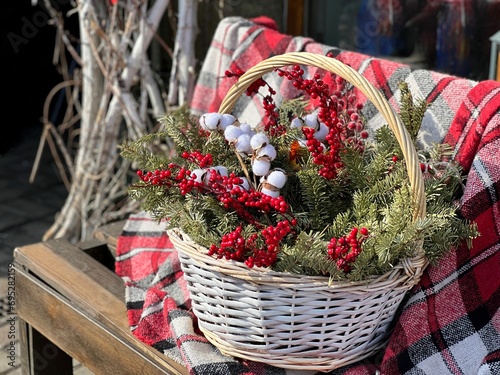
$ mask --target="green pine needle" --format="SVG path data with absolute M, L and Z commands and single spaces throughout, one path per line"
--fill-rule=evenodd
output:
M 435 262 L 448 251 L 465 241 L 469 244 L 478 234 L 476 226 L 460 218 L 455 203 L 463 191 L 464 179 L 457 164 L 451 160 L 452 150 L 448 145 L 436 145 L 428 150 L 418 150 L 424 162 L 430 166 L 425 181 L 427 217 L 415 221 L 412 216 L 415 208 L 402 153 L 394 135 L 386 125 L 377 130 L 362 152 L 347 147 L 341 157 L 344 168 L 340 170 L 336 179 L 326 180 L 318 174 L 319 169 L 305 147 L 297 147 L 297 139 L 302 136 L 301 129 L 290 129 L 285 135 L 269 137 L 278 154 L 271 167 L 283 169 L 288 176 L 287 184 L 279 191 L 291 207 L 291 214 L 297 221 L 297 227 L 281 243 L 275 270 L 308 275 L 326 275 L 332 279 L 364 280 L 388 271 L 403 258 L 414 255 L 418 244 L 422 244 L 426 255 L 431 262 Z M 193 192 L 182 196 L 178 188 L 165 188 L 138 181 L 131 183 L 130 197 L 141 202 L 142 208 L 158 220 L 168 218 L 168 227 L 181 229 L 202 246 L 220 245 L 221 237 L 242 225 L 244 239 L 254 238 L 260 229 L 246 222 L 235 212 L 227 209 L 213 195 Z M 168 163 L 174 162 L 192 169 L 198 166 L 179 157 L 183 151 L 199 151 L 213 156 L 213 165 L 223 165 L 237 176 L 243 176 L 244 169 L 250 170 L 251 158 L 244 159 L 243 164 L 235 157 L 233 148 L 225 142 L 224 135 L 216 131 L 201 137 L 198 119 L 191 116 L 187 108 L 182 108 L 161 119 L 162 129 L 135 142 L 125 143 L 121 146 L 121 157 L 131 160 L 137 169 L 148 171 L 165 169 Z M 331 239 L 345 236 L 354 228 L 367 228 L 369 235 L 362 244 L 362 251 L 347 274 L 339 270 L 335 262 L 328 258 L 326 250 Z M 427 106 L 424 100 L 414 100 L 406 83 L 401 83 L 401 119 L 415 143 Z M 283 103 L 279 110 L 281 125 L 287 125 L 294 116 L 303 116 L 306 112 L 306 102 L 301 98 Z M 250 211 L 257 222 L 264 227 L 282 220 L 288 216 L 278 213 L 265 215 L 255 209 Z M 261 237 L 255 241 L 258 246 L 266 246 Z M 175 153 L 164 145 L 175 144 Z M 260 178 L 255 177 L 254 182 L 259 185 Z M 292 164 L 292 147 L 295 151 Z

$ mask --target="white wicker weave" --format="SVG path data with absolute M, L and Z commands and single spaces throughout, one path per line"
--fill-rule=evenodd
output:
M 327 277 L 311 277 L 257 268 L 249 269 L 244 263 L 218 260 L 206 255 L 208 250 L 198 245 L 178 230 L 169 230 L 169 235 L 179 254 L 183 271 L 188 284 L 193 310 L 207 339 L 226 354 L 283 368 L 322 371 L 328 371 L 358 361 L 375 353 L 385 345 L 387 329 L 406 291 L 418 282 L 427 262 L 418 243 L 415 257 L 403 260 L 388 273 L 362 282 L 337 282 L 330 285 Z M 229 91 L 222 103 L 219 112 L 229 113 L 238 99 L 253 81 L 276 68 L 294 64 L 310 65 L 328 70 L 342 77 L 360 89 L 382 114 L 395 134 L 402 149 L 417 207 L 414 218 L 425 217 L 425 192 L 418 157 L 412 141 L 401 121 L 381 94 L 363 77 L 353 69 L 334 59 L 306 52 L 297 52 L 272 57 L 256 65 L 245 73 Z

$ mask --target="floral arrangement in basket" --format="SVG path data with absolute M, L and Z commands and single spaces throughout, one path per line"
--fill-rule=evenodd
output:
M 456 210 L 456 201 L 460 194 L 463 181 L 459 167 L 450 157 L 450 150 L 446 145 L 438 144 L 429 150 L 419 150 L 420 164 L 425 183 L 426 216 L 415 220 L 417 201 L 411 189 L 402 151 L 394 134 L 388 126 L 369 133 L 352 85 L 341 77 L 327 71 L 328 78 L 317 73 L 311 78 L 304 77 L 304 69 L 297 64 L 287 68 L 275 68 L 277 74 L 289 80 L 305 94 L 301 98 L 284 102 L 278 107 L 274 100 L 275 91 L 261 78 L 252 83 L 246 91 L 247 96 L 261 95 L 266 118 L 239 120 L 230 114 L 208 113 L 196 119 L 185 108 L 162 119 L 164 129 L 140 140 L 123 146 L 122 155 L 137 162 L 140 181 L 131 185 L 132 198 L 142 201 L 144 209 L 158 219 L 167 218 L 169 228 L 179 228 L 195 242 L 207 248 L 207 254 L 218 259 L 243 262 L 249 267 L 267 267 L 277 271 L 308 275 L 325 275 L 335 279 L 361 280 L 387 272 L 402 259 L 415 255 L 417 244 L 422 243 L 426 259 L 434 261 L 450 248 L 477 235 L 475 226 L 462 220 Z M 408 87 L 401 83 L 402 100 L 400 116 L 415 145 L 418 131 L 426 108 L 425 101 L 414 101 Z M 175 156 L 149 153 L 151 141 L 168 137 L 175 145 Z M 241 76 L 243 72 L 226 72 L 228 79 Z M 312 109 L 308 98 L 318 105 Z
M 460 196 L 464 180 L 446 145 L 436 145 L 430 149 L 417 151 L 417 136 L 426 107 L 423 101 L 414 100 L 405 84 L 401 84 L 401 109 L 398 116 L 379 91 L 353 69 L 330 57 L 303 52 L 274 56 L 245 71 L 227 72 L 227 79 L 235 80 L 217 112 L 194 118 L 185 107 L 163 118 L 163 129 L 136 142 L 123 144 L 122 155 L 136 163 L 139 179 L 130 186 L 130 193 L 156 220 L 166 219 L 167 231 L 177 251 L 199 328 L 210 342 L 226 354 L 283 368 L 328 371 L 368 357 L 382 348 L 392 319 L 407 290 L 417 283 L 425 267 L 462 241 L 469 241 L 478 235 L 475 225 L 462 219 L 457 211 L 456 201 Z M 244 95 L 260 95 L 265 113 L 264 119 L 245 119 L 233 117 L 231 110 L 239 98 Z M 274 89 L 261 77 L 273 72 L 290 81 L 303 96 L 276 104 Z M 365 94 L 385 118 L 387 125 L 372 132 L 368 129 L 353 86 Z M 175 145 L 174 156 L 154 151 L 164 140 Z M 304 65 L 321 68 L 311 77 L 305 77 Z

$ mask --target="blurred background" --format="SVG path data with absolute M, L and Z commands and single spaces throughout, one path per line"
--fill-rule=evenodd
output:
M 500 0 L 256 0 L 250 2 L 239 0 L 198 0 L 198 29 L 204 31 L 197 34 L 196 55 L 200 66 L 216 27 L 221 18 L 229 16 L 253 17 L 267 15 L 276 21 L 281 32 L 296 35 L 310 36 L 319 42 L 349 50 L 401 61 L 418 68 L 431 69 L 476 80 L 486 79 L 488 75 L 491 44 L 489 38 L 500 29 Z M 4 154 L 21 141 L 25 130 L 39 123 L 45 99 L 52 88 L 61 81 L 61 74 L 54 58 L 56 29 L 51 23 L 43 1 L 20 0 L 9 3 L 1 13 L 2 41 L 2 57 L 3 87 L 7 89 L 7 99 L 2 102 L 3 121 L 0 140 L 0 153 Z M 167 82 L 171 66 L 171 60 L 161 43 L 153 43 L 150 53 L 154 70 Z M 72 10 L 74 6 L 68 0 L 49 0 L 63 15 L 69 38 L 78 38 L 78 16 Z M 165 17 L 159 28 L 159 35 L 168 43 L 172 42 L 175 27 L 172 23 L 176 10 L 176 2 L 172 0 L 169 13 L 173 17 Z M 57 117 L 62 108 L 51 108 L 51 117 Z

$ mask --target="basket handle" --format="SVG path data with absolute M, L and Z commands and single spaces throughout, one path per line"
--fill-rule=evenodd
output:
M 252 83 L 267 73 L 271 72 L 278 68 L 298 64 L 320 68 L 331 72 L 341 77 L 363 92 L 384 117 L 395 136 L 402 150 L 405 161 L 411 188 L 417 204 L 414 219 L 425 217 L 426 213 L 425 190 L 424 183 L 420 167 L 420 162 L 412 140 L 401 120 L 381 93 L 364 77 L 352 68 L 336 59 L 317 54 L 306 52 L 292 52 L 271 57 L 258 63 L 244 73 L 230 89 L 222 101 L 219 109 L 219 113 L 230 113 L 240 97 Z

